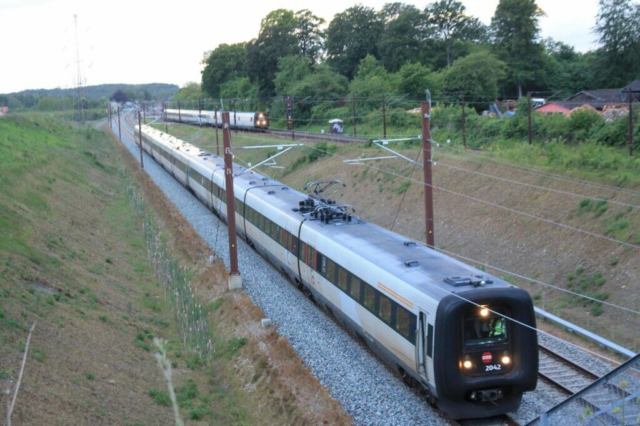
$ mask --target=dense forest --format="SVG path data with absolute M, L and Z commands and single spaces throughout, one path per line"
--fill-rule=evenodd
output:
M 209 53 L 204 63 L 201 85 L 193 82 L 180 90 L 175 99 L 194 99 L 201 97 L 236 99 L 261 99 L 268 105 L 269 98 L 287 96 L 302 99 L 369 98 L 395 94 L 410 99 L 424 99 L 424 91 L 428 88 L 436 99 L 464 92 L 469 100 L 492 101 L 498 98 L 517 98 L 528 92 L 561 98 L 585 89 L 621 88 L 640 76 L 640 4 L 630 0 L 600 0 L 593 36 L 600 44 L 596 50 L 582 53 L 565 43 L 541 36 L 539 21 L 546 13 L 532 0 L 500 0 L 490 24 L 486 25 L 468 14 L 463 3 L 455 0 L 438 0 L 421 9 L 404 3 L 388 3 L 379 10 L 358 4 L 336 14 L 329 23 L 307 10 L 296 11 L 281 9 L 270 12 L 262 21 L 257 37 L 244 43 L 221 44 Z

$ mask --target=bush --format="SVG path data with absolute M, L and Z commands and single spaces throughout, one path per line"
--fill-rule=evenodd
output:
M 168 407 L 171 406 L 171 400 L 168 393 L 157 390 L 153 388 L 152 387 L 149 391 L 149 396 L 153 399 L 156 404 Z
M 582 110 L 574 110 L 567 121 L 567 129 L 569 136 L 572 140 L 584 140 L 593 137 L 598 130 L 605 124 L 604 118 L 595 111 L 588 109 Z

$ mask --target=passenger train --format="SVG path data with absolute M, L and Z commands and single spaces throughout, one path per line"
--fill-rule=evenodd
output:
M 537 383 L 538 360 L 537 339 L 532 301 L 528 292 L 400 235 L 358 218 L 347 207 L 322 198 L 322 186 L 316 186 L 315 196 L 306 195 L 269 178 L 234 164 L 235 214 L 238 234 L 315 300 L 395 370 L 407 384 L 419 387 L 432 403 L 453 419 L 487 417 L 517 410 L 524 392 L 534 390 Z M 143 149 L 225 221 L 227 213 L 223 158 L 209 153 L 148 126 L 142 125 Z
M 222 120 L 220 111 L 216 111 L 171 109 L 166 109 L 164 115 L 165 121 L 183 122 L 191 124 L 206 125 L 221 127 Z M 267 114 L 263 112 L 253 112 L 229 111 L 230 121 L 230 125 L 232 128 L 252 130 L 265 130 L 269 128 L 269 119 Z

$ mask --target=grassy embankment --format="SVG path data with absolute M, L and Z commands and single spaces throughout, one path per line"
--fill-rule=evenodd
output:
M 239 424 L 335 421 L 346 419 L 336 403 L 330 399 L 295 356 L 286 341 L 280 340 L 274 331 L 259 328 L 260 313 L 242 294 L 226 291 L 223 267 L 207 264 L 208 249 L 149 180 L 134 172 L 134 162 L 106 133 L 33 114 L 0 118 L 0 325 L 0 380 L 3 389 L 17 378 L 28 329 L 37 320 L 13 421 L 22 424 L 171 424 L 173 417 L 164 381 L 153 357 L 153 336 L 169 339 L 168 354 L 174 369 L 173 377 L 182 417 L 192 423 Z M 175 314 L 170 297 L 165 297 L 164 279 L 149 261 L 149 231 L 163 249 L 165 258 L 191 282 L 192 296 L 201 305 L 212 341 L 210 363 L 191 352 L 192 344 L 180 331 L 184 329 L 184 318 Z M 301 402 L 311 394 L 319 395 L 311 407 Z M 143 205 L 147 234 L 142 230 Z

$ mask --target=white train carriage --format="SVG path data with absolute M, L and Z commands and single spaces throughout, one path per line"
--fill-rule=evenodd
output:
M 331 203 L 314 199 L 261 175 L 234 164 L 235 215 L 239 234 L 297 284 L 313 295 L 316 300 L 400 374 L 407 383 L 420 386 L 429 394 L 430 400 L 453 418 L 485 417 L 516 410 L 524 392 L 535 389 L 537 378 L 537 338 L 534 330 L 518 323 L 536 327 L 532 303 L 527 293 L 470 266 L 414 242 L 402 236 L 344 213 L 319 219 L 319 208 L 331 211 Z M 163 164 L 167 159 L 163 153 L 173 153 L 169 163 L 187 170 L 187 186 L 206 204 L 226 220 L 226 197 L 223 159 L 185 143 L 178 142 L 147 126 L 143 126 L 143 133 L 156 159 Z M 508 316 L 519 322 L 505 321 Z
M 221 111 L 198 110 L 168 109 L 165 112 L 165 119 L 168 121 L 181 122 L 191 124 L 216 126 L 221 128 L 222 122 Z M 269 119 L 266 113 L 262 112 L 229 111 L 230 126 L 233 128 L 244 129 L 268 129 L 269 125 Z

